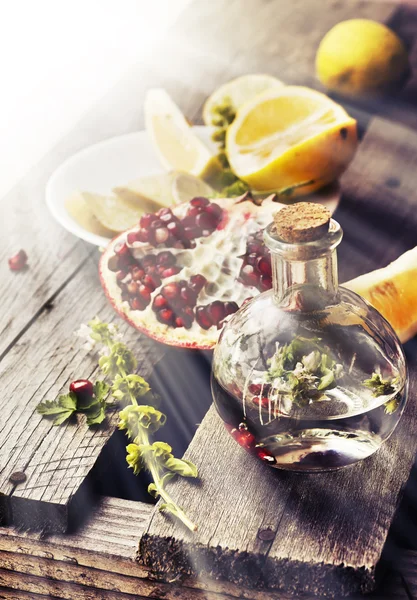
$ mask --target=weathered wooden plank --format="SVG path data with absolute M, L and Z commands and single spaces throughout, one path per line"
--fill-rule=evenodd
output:
M 219 582 L 209 578 L 185 579 L 180 582 L 163 583 L 155 580 L 149 572 L 134 561 L 138 535 L 145 529 L 151 508 L 146 504 L 104 497 L 87 524 L 77 534 L 45 536 L 12 528 L 0 529 L 0 580 L 9 589 L 0 588 L 0 598 L 33 598 L 56 597 L 60 598 L 75 597 L 107 598 L 106 594 L 119 593 L 118 598 L 151 598 L 173 600 L 240 598 L 248 600 L 284 600 L 290 597 L 280 592 L 244 588 L 229 582 Z M 402 598 L 403 588 L 399 570 L 388 574 L 375 598 Z M 415 553 L 405 552 L 398 557 L 398 568 L 408 569 L 416 560 Z M 121 533 L 119 526 L 129 519 L 130 528 Z M 114 540 L 112 544 L 107 543 L 109 539 Z
M 408 477 L 417 446 L 417 408 L 413 400 L 417 390 L 417 357 L 410 355 L 410 400 L 400 425 L 391 439 L 375 456 L 352 468 L 329 474 L 303 476 L 272 472 L 244 454 L 228 436 L 214 410 L 210 411 L 194 438 L 187 455 L 200 469 L 201 483 L 192 489 L 180 481 L 172 484 L 172 492 L 200 528 L 195 536 L 156 512 L 140 545 L 140 556 L 146 565 L 160 573 L 205 573 L 247 585 L 267 586 L 296 594 L 307 592 L 315 595 L 336 593 L 340 596 L 370 589 L 374 583 L 375 570 L 403 487 Z M 340 250 L 342 278 L 347 267 L 358 272 L 380 266 L 415 244 L 417 171 L 416 167 L 417 133 L 377 118 L 369 129 L 355 161 L 343 178 L 345 197 L 336 216 L 346 231 L 349 243 Z M 394 190 L 383 182 L 394 173 L 400 183 Z M 266 528 L 272 532 L 269 542 L 259 540 L 258 533 Z M 357 251 L 353 256 L 350 250 L 356 246 Z
M 66 389 L 72 379 L 97 377 L 97 358 L 86 354 L 81 341 L 74 336 L 74 331 L 97 314 L 108 320 L 114 320 L 114 314 L 99 287 L 96 260 L 90 259 L 85 267 L 54 300 L 54 308 L 41 315 L 5 357 L 0 366 L 0 379 L 3 390 L 7 390 L 0 401 L 1 420 L 0 431 L 0 492 L 8 498 L 12 521 L 23 526 L 62 530 L 66 528 L 70 519 L 85 513 L 94 501 L 90 487 L 85 481 L 97 458 L 113 431 L 117 420 L 117 415 L 110 416 L 107 425 L 88 429 L 83 416 L 75 423 L 68 423 L 58 429 L 35 412 L 36 404 L 45 398 L 53 398 Z M 130 329 L 127 339 L 131 341 L 144 377 L 148 377 L 156 360 L 163 354 L 163 348 Z M 9 482 L 10 474 L 22 470 L 26 476 L 26 481 L 16 486 Z

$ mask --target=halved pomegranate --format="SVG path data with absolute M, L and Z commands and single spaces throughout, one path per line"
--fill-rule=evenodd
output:
M 117 312 L 132 325 L 158 341 L 175 346 L 200 349 L 210 349 L 216 344 L 222 326 L 246 299 L 272 287 L 271 260 L 262 238 L 262 229 L 273 220 L 273 214 L 284 206 L 267 197 L 259 207 L 250 199 L 218 199 L 194 198 L 189 202 L 142 216 L 138 226 L 120 235 L 109 244 L 100 261 L 100 277 L 105 292 Z

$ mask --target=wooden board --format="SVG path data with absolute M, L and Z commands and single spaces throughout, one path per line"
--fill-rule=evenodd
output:
M 21 599 L 40 600 L 45 598 L 76 599 L 110 599 L 124 600 L 143 598 L 174 600 L 215 600 L 244 598 L 248 600 L 284 600 L 290 596 L 268 590 L 250 590 L 229 582 L 219 582 L 207 577 L 187 578 L 169 583 L 156 581 L 150 572 L 136 563 L 135 558 L 138 537 L 145 529 L 151 510 L 150 505 L 108 498 L 103 498 L 86 524 L 76 534 L 47 536 L 20 531 L 13 528 L 0 529 L 0 599 Z M 403 552 L 397 559 L 396 564 L 387 572 L 382 586 L 375 598 L 406 598 L 405 585 L 413 592 L 417 590 L 416 578 L 413 571 L 417 563 L 417 553 Z M 306 596 L 305 600 L 313 600 L 313 596 Z
M 97 260 L 90 259 L 83 269 L 54 300 L 54 308 L 42 314 L 0 363 L 0 376 L 3 388 L 9 394 L 3 394 L 0 403 L 2 422 L 0 433 L 0 490 L 3 496 L 2 518 L 24 527 L 63 531 L 67 528 L 70 518 L 76 519 L 76 512 L 84 514 L 92 504 L 92 492 L 86 480 L 102 449 L 114 430 L 118 414 L 111 415 L 106 424 L 97 428 L 88 428 L 82 416 L 75 425 L 72 421 L 58 428 L 35 412 L 36 404 L 45 399 L 53 399 L 67 389 L 71 380 L 84 377 L 95 379 L 98 375 L 96 355 L 87 355 L 82 341 L 73 335 L 77 329 L 97 314 L 109 322 L 115 317 L 104 295 L 98 292 Z M 130 330 L 127 338 L 132 344 L 138 359 L 140 372 L 146 378 L 163 351 L 161 346 Z M 15 486 L 9 481 L 13 472 L 25 472 L 26 481 Z M 16 377 L 15 365 L 19 365 L 19 377 Z M 69 313 L 68 299 L 74 303 Z
M 179 573 L 208 573 L 212 576 L 225 577 L 241 585 L 267 587 L 294 593 L 346 595 L 374 588 L 375 572 L 402 489 L 408 478 L 417 447 L 417 407 L 414 401 L 417 391 L 417 367 L 415 351 L 410 357 L 410 399 L 401 422 L 392 438 L 378 453 L 356 467 L 329 474 L 302 475 L 273 472 L 245 454 L 228 435 L 213 407 L 198 431 L 186 456 L 196 463 L 201 473 L 201 483 L 194 486 L 185 480 L 171 484 L 170 490 L 201 528 L 194 535 L 156 511 L 140 545 L 140 559 L 156 572 L 172 577 Z M 340 246 L 341 279 L 382 266 L 416 243 L 417 219 L 417 133 L 382 119 L 375 119 L 371 124 L 355 159 L 343 178 L 344 198 L 336 217 L 347 232 L 347 240 Z M 394 189 L 386 184 L 394 175 L 399 183 Z M 267 542 L 260 539 L 263 529 L 271 532 Z

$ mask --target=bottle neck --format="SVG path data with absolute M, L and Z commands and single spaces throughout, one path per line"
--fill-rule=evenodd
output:
M 338 288 L 337 255 L 334 249 L 317 258 L 309 260 L 287 260 L 282 255 L 271 253 L 274 297 L 276 301 L 281 303 L 287 301 L 291 303 L 303 304 L 299 308 L 306 308 L 324 303 L 331 303 L 336 299 Z
M 343 233 L 339 224 L 332 219 L 327 233 L 318 239 L 309 242 L 292 244 L 285 242 L 275 234 L 272 224 L 264 230 L 264 240 L 271 253 L 273 287 L 274 297 L 276 301 L 291 309 L 298 310 L 317 310 L 328 304 L 332 304 L 337 300 L 338 286 L 337 259 L 336 249 L 342 238 Z

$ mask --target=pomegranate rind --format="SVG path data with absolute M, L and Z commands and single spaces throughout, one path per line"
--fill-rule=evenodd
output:
M 181 327 L 174 328 L 157 321 L 155 313 L 151 312 L 148 308 L 144 311 L 132 310 L 127 301 L 122 300 L 121 290 L 117 283 L 116 274 L 108 268 L 109 259 L 115 254 L 114 250 L 119 244 L 127 242 L 127 236 L 129 232 L 138 230 L 136 227 L 121 234 L 112 240 L 102 255 L 99 265 L 100 280 L 106 296 L 116 312 L 133 327 L 155 340 L 165 344 L 182 348 L 205 350 L 213 349 L 222 330 L 214 326 L 207 330 L 202 329 L 195 324 L 191 331 Z M 273 215 L 285 206 L 274 201 L 273 196 L 264 200 L 261 206 L 257 206 L 251 200 L 228 199 L 215 199 L 214 202 L 226 210 L 216 230 L 207 240 L 216 235 L 218 239 L 229 239 L 230 234 L 234 233 L 233 238 L 239 239 L 244 249 L 246 244 L 245 229 L 248 235 L 263 228 L 273 220 Z M 240 269 L 236 266 L 235 277 L 230 281 L 235 294 L 240 293 L 240 306 L 245 297 L 254 296 L 260 293 L 256 287 L 246 286 L 236 280 Z M 166 249 L 174 252 L 173 248 L 156 248 L 146 243 L 136 242 L 130 245 L 134 252 L 151 253 L 158 253 Z M 179 281 L 187 278 L 187 273 L 180 272 L 163 280 L 162 286 L 172 281 Z M 184 215 L 189 205 L 188 201 L 174 207 L 173 211 L 177 216 Z M 232 295 L 227 300 L 236 301 L 236 297 Z M 152 294 L 152 298 L 159 292 L 159 288 Z M 198 269 L 191 274 L 200 273 Z

